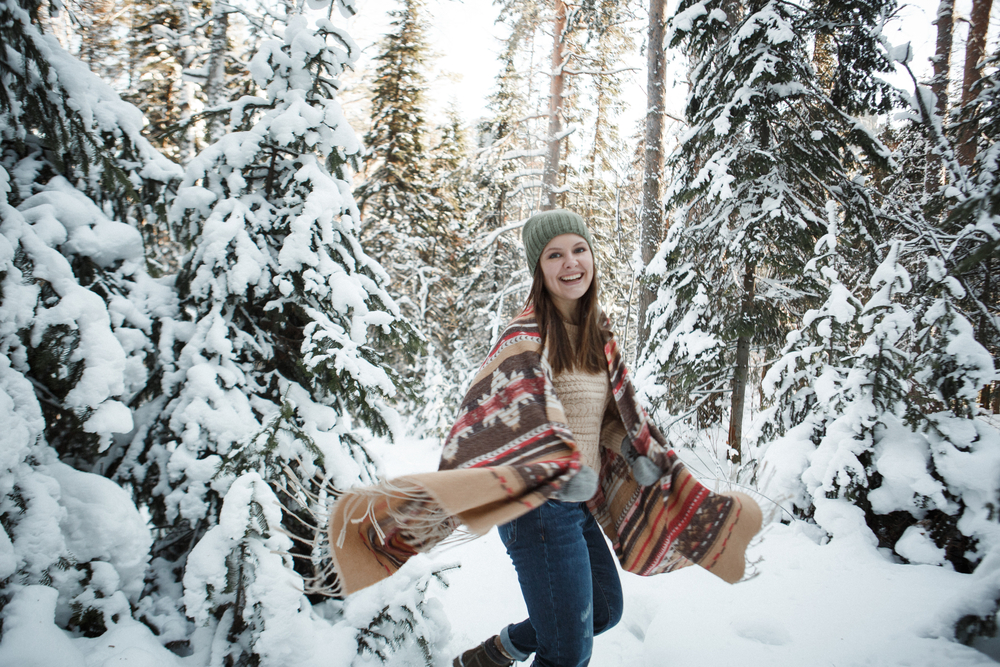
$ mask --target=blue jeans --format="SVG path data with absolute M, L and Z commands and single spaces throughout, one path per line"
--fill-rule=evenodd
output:
M 584 503 L 550 501 L 521 517 L 499 527 L 500 536 L 515 567 L 529 616 L 527 620 L 505 627 L 500 636 L 504 648 L 519 661 L 525 661 L 534 652 L 536 667 L 585 667 L 590 661 L 594 636 L 616 625 L 621 618 L 623 605 L 621 585 L 616 565 L 600 528 Z

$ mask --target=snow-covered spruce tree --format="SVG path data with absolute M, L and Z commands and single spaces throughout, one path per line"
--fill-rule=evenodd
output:
M 926 268 L 915 282 L 920 293 L 918 327 L 914 341 L 912 375 L 916 390 L 910 393 L 906 421 L 915 432 L 907 451 L 887 440 L 877 461 L 881 487 L 869 494 L 875 510 L 891 520 L 874 521 L 879 528 L 887 524 L 893 529 L 888 535 L 875 531 L 882 542 L 894 539 L 893 550 L 911 562 L 949 563 L 956 571 L 970 573 L 982 580 L 982 594 L 961 603 L 954 612 L 955 637 L 966 644 L 978 636 L 996 636 L 996 615 L 1000 606 L 1000 583 L 997 576 L 998 564 L 987 558 L 1000 550 L 1000 519 L 996 511 L 996 499 L 1000 494 L 1000 480 L 980 472 L 1000 465 L 1000 430 L 977 416 L 979 391 L 996 376 L 995 360 L 977 340 L 976 331 L 958 305 L 969 301 L 960 282 L 946 271 L 946 261 L 933 255 L 926 258 Z M 923 463 L 927 472 L 913 484 L 914 471 Z
M 861 528 L 874 545 L 887 548 L 911 562 L 951 566 L 960 572 L 975 573 L 984 580 L 982 594 L 954 605 L 956 636 L 963 641 L 991 631 L 1000 589 L 994 582 L 994 566 L 983 563 L 1000 542 L 995 502 L 1000 486 L 994 477 L 977 473 L 1000 465 L 1000 431 L 975 417 L 978 388 L 995 373 L 989 353 L 975 340 L 972 326 L 955 305 L 965 297 L 961 283 L 947 273 L 945 260 L 927 252 L 920 239 L 895 241 L 867 287 L 874 291 L 862 309 L 846 287 L 832 279 L 827 286 L 828 301 L 821 309 L 807 313 L 801 328 L 789 335 L 789 345 L 765 378 L 765 390 L 776 402 L 765 429 L 765 439 L 775 437 L 765 448 L 764 461 L 774 475 L 766 491 L 788 496 L 799 515 L 812 519 L 833 536 Z M 829 241 L 818 244 L 816 265 L 830 265 Z M 823 268 L 824 275 L 834 278 L 836 272 Z
M 371 126 L 364 140 L 366 146 L 364 180 L 355 191 L 363 222 L 361 237 L 365 250 L 385 268 L 390 277 L 389 289 L 405 316 L 419 328 L 436 352 L 446 358 L 457 323 L 455 316 L 453 284 L 459 249 L 458 216 L 452 216 L 453 208 L 436 193 L 431 170 L 431 155 L 424 107 L 425 73 L 427 53 L 424 5 L 420 0 L 402 0 L 400 7 L 389 12 L 393 19 L 390 31 L 381 41 L 372 93 Z M 409 376 L 417 374 L 401 358 L 393 361 L 397 369 Z
M 324 575 L 323 525 L 316 531 L 301 522 L 325 519 L 325 499 L 338 489 L 375 481 L 374 465 L 362 445 L 363 434 L 388 435 L 399 418 L 389 403 L 397 389 L 395 375 L 375 349 L 413 350 L 413 335 L 383 287 L 388 277 L 357 241 L 359 214 L 347 182 L 346 160 L 361 148 L 336 102 L 339 74 L 357 55 L 356 44 L 327 18 L 311 24 L 303 14 L 293 14 L 269 36 L 264 36 L 249 67 L 259 92 L 230 104 L 231 129 L 189 162 L 169 215 L 191 249 L 176 279 L 181 315 L 162 322 L 163 399 L 139 426 L 120 474 L 147 500 L 156 535 L 152 575 L 140 611 L 164 641 L 191 641 L 226 664 L 318 664 L 326 658 L 316 648 L 321 637 L 358 656 L 357 627 L 344 636 L 333 606 L 330 621 L 319 621 L 302 590 L 321 596 L 335 592 L 336 583 Z M 185 613 L 209 628 L 192 636 L 182 618 L 177 584 L 183 577 Z M 421 630 L 432 635 L 440 623 L 427 621 Z M 290 551 L 287 558 L 267 554 L 273 549 Z M 290 549 L 281 531 L 297 537 Z M 283 515 L 272 506 L 276 498 L 286 508 Z M 379 590 L 389 596 L 399 581 Z
M 990 308 L 970 296 L 966 285 L 975 285 L 980 294 L 988 294 L 989 272 L 979 264 L 990 253 L 974 254 L 998 235 L 988 217 L 976 213 L 990 195 L 977 201 L 974 188 L 957 161 L 927 90 L 919 86 L 911 101 L 921 126 L 904 129 L 895 151 L 909 154 L 916 148 L 916 160 L 905 154 L 880 185 L 902 224 L 895 228 L 884 262 L 871 274 L 835 270 L 866 265 L 850 257 L 851 249 L 865 244 L 865 238 L 834 217 L 828 227 L 837 247 L 824 238 L 809 266 L 836 280 L 816 281 L 828 301 L 819 310 L 809 311 L 766 377 L 764 391 L 775 401 L 764 427 L 764 464 L 775 474 L 767 490 L 776 496 L 789 495 L 794 509 L 836 537 L 846 525 L 870 535 L 872 543 L 891 550 L 909 562 L 947 565 L 982 580 L 981 593 L 956 603 L 951 610 L 957 638 L 964 641 L 993 632 L 1000 589 L 995 582 L 996 565 L 986 555 L 996 551 L 1000 533 L 995 507 L 1000 488 L 995 476 L 972 473 L 1000 466 L 1000 433 L 977 415 L 977 393 L 995 376 L 994 361 L 978 340 L 968 312 L 989 314 Z M 922 157 L 929 141 L 937 150 L 952 190 L 927 193 Z M 868 302 L 860 309 L 858 296 Z
M 896 516 L 894 550 L 912 562 L 947 562 L 958 571 L 971 572 L 983 581 L 981 597 L 966 601 L 956 610 L 955 635 L 965 643 L 980 635 L 995 635 L 1000 586 L 993 583 L 997 566 L 987 557 L 1000 543 L 1000 523 L 995 511 L 998 484 L 994 478 L 970 473 L 997 465 L 1000 432 L 978 416 L 981 409 L 996 411 L 997 334 L 1000 329 L 995 280 L 996 250 L 1000 233 L 997 178 L 997 73 L 988 61 L 976 101 L 966 103 L 974 111 L 964 119 L 981 127 L 974 162 L 965 166 L 947 127 L 936 117 L 926 90 L 918 86 L 912 102 L 921 125 L 938 152 L 945 176 L 945 185 L 914 218 L 924 221 L 912 243 L 926 266 L 914 273 L 919 328 L 912 350 L 915 387 L 909 397 L 907 421 L 924 438 L 911 447 L 923 455 L 929 475 L 940 485 L 942 498 L 912 500 L 898 492 L 882 509 Z M 893 479 L 893 470 L 883 470 L 884 478 Z
M 6 200 L 39 229 L 49 229 L 41 238 L 65 256 L 76 282 L 101 302 L 105 316 L 94 316 L 79 298 L 68 298 L 54 280 L 36 280 L 39 313 L 27 329 L 20 331 L 24 343 L 21 352 L 41 395 L 46 418 L 46 437 L 66 461 L 81 469 L 109 470 L 121 451 L 111 445 L 111 432 L 127 433 L 132 427 L 127 404 L 141 402 L 155 354 L 151 339 L 155 311 L 171 307 L 169 296 L 145 274 L 142 241 L 134 227 L 162 207 L 162 184 L 180 176 L 180 170 L 161 155 L 141 135 L 142 115 L 61 48 L 54 38 L 42 34 L 30 20 L 31 13 L 12 2 L 5 4 L 4 42 L 7 48 L 0 110 L 3 114 L 3 163 L 11 177 Z M 22 270 L 33 275 L 30 254 L 21 253 Z M 102 327 L 110 325 L 114 339 L 103 339 Z
M 910 159 L 903 170 L 883 180 L 891 186 L 890 195 L 906 207 L 931 255 L 941 257 L 946 263 L 950 275 L 961 282 L 965 296 L 954 304 L 973 325 L 977 341 L 989 350 L 996 366 L 1000 359 L 1000 295 L 996 289 L 997 240 L 1000 235 L 997 224 L 998 203 L 996 174 L 997 100 L 1000 93 L 997 71 L 1000 53 L 979 62 L 984 41 L 978 41 L 970 30 L 960 106 L 948 110 L 951 99 L 947 94 L 948 54 L 950 49 L 953 3 L 941 2 L 937 22 L 939 51 L 935 57 L 935 76 L 929 86 L 921 85 L 911 71 L 915 90 L 906 96 L 913 120 L 899 132 L 908 142 Z M 980 389 L 980 406 L 1000 412 L 1000 395 L 996 381 L 988 382 Z M 981 15 L 973 21 L 981 25 L 985 20 Z
M 446 278 L 437 282 L 432 289 L 445 293 L 449 310 L 449 320 L 444 327 L 423 327 L 431 337 L 414 373 L 421 386 L 418 392 L 420 398 L 410 410 L 410 423 L 422 431 L 443 436 L 453 425 L 458 407 L 454 399 L 464 394 L 464 385 L 474 373 L 476 360 L 467 351 L 478 349 L 467 326 L 476 320 L 475 311 L 461 296 L 461 287 L 469 268 L 471 256 L 466 245 L 467 225 L 475 219 L 475 204 L 479 197 L 470 169 L 466 131 L 457 107 L 454 103 L 446 110 L 446 120 L 431 133 L 436 143 L 429 151 L 428 172 L 431 184 L 429 191 L 435 202 L 438 216 L 449 225 L 448 242 L 453 249 L 453 254 L 444 267 Z
M 795 437 L 792 442 L 818 444 L 823 435 L 827 420 L 844 409 L 846 397 L 844 393 L 846 376 L 859 332 L 858 317 L 864 306 L 841 278 L 847 272 L 848 261 L 841 252 L 841 245 L 847 237 L 841 237 L 839 216 L 836 206 L 831 201 L 827 213 L 827 233 L 817 241 L 815 255 L 804 267 L 827 298 L 822 305 L 805 313 L 797 330 L 788 333 L 785 347 L 764 378 L 762 390 L 768 396 L 772 406 L 762 428 L 762 440 L 769 442 L 785 435 L 794 429 Z M 792 478 L 782 480 L 779 484 L 783 493 L 790 495 L 792 504 L 805 516 L 812 515 L 811 499 L 801 481 L 801 470 L 792 471 Z
M 804 482 L 804 493 L 792 492 L 793 503 L 805 517 L 816 513 L 819 524 L 830 529 L 836 517 L 829 500 L 841 499 L 858 508 L 861 522 L 874 515 L 869 493 L 879 486 L 875 447 L 889 428 L 897 438 L 907 411 L 905 398 L 912 386 L 907 374 L 912 359 L 907 346 L 917 324 L 902 299 L 912 288 L 910 276 L 900 259 L 901 242 L 895 242 L 871 279 L 872 294 L 863 305 L 839 279 L 835 266 L 837 237 L 832 233 L 821 239 L 814 268 L 819 264 L 827 299 L 821 308 L 806 313 L 801 329 L 789 335 L 789 346 L 765 378 L 765 391 L 774 392 L 777 406 L 764 433 L 784 435 L 790 442 L 773 446 L 772 457 L 784 447 L 799 446 L 809 450 L 799 460 L 809 465 L 792 473 Z M 781 482 L 793 489 L 797 486 L 795 479 Z
M 469 149 L 465 126 L 455 99 L 445 111 L 445 121 L 435 128 L 437 142 L 430 152 L 429 168 L 435 188 L 446 190 L 453 200 L 463 189 L 469 187 L 464 180 L 457 182 L 457 173 L 466 157 Z
M 0 2 L 0 195 L 0 357 L 3 361 L 2 420 L 7 432 L 0 472 L 0 521 L 5 545 L 0 578 L 0 605 L 17 600 L 62 625 L 93 637 L 128 617 L 141 591 L 150 542 L 149 531 L 127 492 L 99 474 L 111 475 L 123 453 L 119 440 L 133 429 L 133 412 L 155 385 L 155 317 L 173 311 L 171 291 L 145 274 L 142 239 L 135 227 L 159 205 L 163 184 L 181 173 L 141 136 L 142 116 L 38 27 L 39 2 Z
M 45 624 L 55 623 L 93 637 L 128 617 L 141 592 L 151 539 L 148 527 L 126 491 L 100 475 L 76 469 L 59 460 L 59 453 L 45 442 L 50 419 L 77 417 L 74 438 L 108 445 L 114 433 L 131 429 L 131 413 L 121 401 L 124 388 L 132 389 L 142 360 L 126 353 L 121 341 L 144 341 L 143 331 L 127 326 L 114 327 L 115 311 L 102 298 L 102 293 L 82 285 L 71 266 L 95 255 L 109 257 L 122 248 L 114 234 L 130 238 L 141 248 L 137 232 L 121 224 L 100 218 L 93 225 L 79 224 L 80 212 L 69 207 L 53 208 L 46 217 L 36 216 L 39 207 L 26 206 L 23 212 L 11 206 L 12 182 L 4 164 L 0 168 L 0 316 L 0 421 L 5 433 L 0 464 L 0 608 L 13 600 L 34 600 Z M 74 361 L 75 382 L 57 411 L 45 403 L 53 399 L 44 382 L 50 379 L 36 368 L 38 355 Z M 80 192 L 66 186 L 59 194 L 89 213 L 98 208 Z M 74 234 L 77 241 L 91 235 L 89 252 L 68 256 L 60 251 Z M 121 295 L 112 295 L 112 303 L 138 320 L 138 309 Z M 89 461 L 70 451 L 65 460 L 83 465 Z M 78 334 L 54 337 L 52 329 Z M 26 631 L 48 633 L 47 627 L 33 627 Z M 32 333 L 44 336 L 32 346 Z M 72 434 L 58 428 L 60 440 Z
M 814 275 L 803 271 L 818 239 L 826 233 L 827 204 L 834 201 L 841 215 L 869 241 L 857 251 L 860 260 L 881 234 L 880 215 L 869 192 L 855 174 L 886 158 L 886 150 L 855 120 L 843 113 L 823 90 L 808 59 L 809 13 L 785 3 L 760 1 L 727 15 L 719 3 L 683 3 L 671 21 L 672 45 L 683 45 L 695 65 L 686 113 L 691 126 L 667 162 L 671 183 L 665 199 L 671 223 L 665 240 L 646 273 L 659 292 L 650 312 L 651 333 L 641 371 L 656 390 L 648 398 L 663 412 L 683 417 L 697 428 L 714 428 L 729 420 L 728 455 L 733 463 L 741 461 L 742 420 L 752 352 L 772 357 L 783 344 L 785 335 L 808 308 L 819 305 L 809 295 L 817 293 Z

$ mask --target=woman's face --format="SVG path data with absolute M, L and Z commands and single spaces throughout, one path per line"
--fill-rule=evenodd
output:
M 565 319 L 575 322 L 578 301 L 588 290 L 593 280 L 594 272 L 594 262 L 591 250 L 585 239 L 577 234 L 562 234 L 551 239 L 542 252 L 539 261 L 543 274 L 544 284 L 551 298 Z

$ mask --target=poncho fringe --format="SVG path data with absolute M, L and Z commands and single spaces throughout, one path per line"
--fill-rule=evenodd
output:
M 508 325 L 475 377 L 445 442 L 439 471 L 402 477 L 373 486 L 346 491 L 333 506 L 328 527 L 338 594 L 350 594 L 392 575 L 411 557 L 446 542 L 460 526 L 479 536 L 545 503 L 580 470 L 580 457 L 552 382 L 552 377 L 532 310 L 528 309 Z M 604 317 L 605 349 L 615 407 L 636 450 L 654 461 L 665 472 L 656 486 L 638 486 L 625 459 L 603 446 L 599 489 L 587 505 L 610 540 L 624 570 L 650 576 L 696 563 L 731 584 L 744 575 L 746 546 L 761 527 L 762 514 L 755 500 L 739 492 L 716 494 L 697 481 L 681 462 L 639 404 L 608 321 Z

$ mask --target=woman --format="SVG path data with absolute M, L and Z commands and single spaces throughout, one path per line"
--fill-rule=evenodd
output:
M 562 209 L 536 214 L 521 232 L 534 283 L 526 310 L 509 324 L 482 365 L 460 407 L 458 419 L 445 441 L 439 471 L 409 476 L 343 494 L 332 509 L 329 527 L 332 564 L 340 593 L 350 593 L 393 574 L 414 554 L 430 550 L 461 526 L 480 536 L 496 525 L 515 567 L 530 616 L 455 659 L 458 667 L 494 667 L 535 656 L 535 666 L 575 667 L 589 663 L 594 635 L 613 627 L 621 617 L 622 599 L 617 569 L 604 539 L 607 535 L 624 570 L 650 576 L 696 563 L 732 584 L 743 576 L 745 548 L 762 523 L 760 510 L 751 498 L 739 493 L 715 494 L 693 479 L 639 405 L 607 320 L 598 307 L 598 283 L 590 233 L 580 216 Z
M 528 306 L 534 310 L 543 349 L 547 349 L 555 388 L 581 458 L 581 471 L 549 502 L 512 521 L 499 526 L 500 536 L 515 566 L 529 616 L 454 660 L 455 667 L 492 667 L 526 660 L 534 652 L 536 666 L 574 667 L 588 664 L 594 636 L 616 625 L 622 614 L 622 593 L 617 568 L 599 525 L 584 503 L 596 494 L 601 442 L 619 449 L 626 431 L 613 406 L 598 303 L 598 283 L 591 236 L 581 217 L 568 211 L 557 210 L 540 213 L 529 220 L 522 231 L 528 264 L 534 275 Z M 641 469 L 653 476 L 643 479 L 647 485 L 656 481 L 660 473 L 648 458 L 640 457 Z

